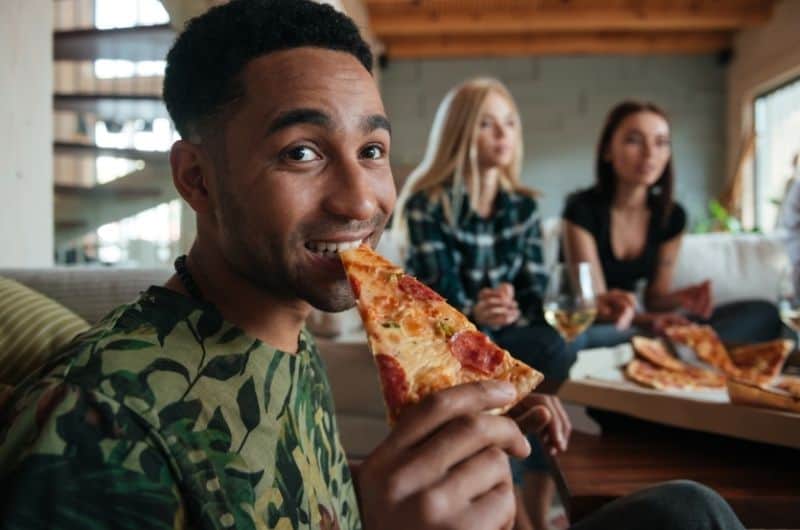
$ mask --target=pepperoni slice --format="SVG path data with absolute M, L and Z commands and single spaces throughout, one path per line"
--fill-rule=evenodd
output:
M 376 354 L 375 359 L 380 375 L 385 399 L 392 418 L 396 418 L 405 402 L 409 390 L 409 386 L 405 376 L 405 372 L 399 363 L 394 357 L 383 354 Z
M 490 341 L 488 337 L 478 331 L 470 330 L 466 330 L 453 335 L 448 342 L 450 350 L 465 368 L 468 368 L 487 375 L 491 375 L 503 361 L 504 357 L 504 351 Z
M 444 300 L 441 296 L 431 289 L 411 276 L 403 275 L 399 281 L 399 289 L 415 299 L 423 301 L 440 301 Z
M 352 276 L 348 276 L 349 281 L 355 298 L 360 300 L 360 283 L 356 278 Z

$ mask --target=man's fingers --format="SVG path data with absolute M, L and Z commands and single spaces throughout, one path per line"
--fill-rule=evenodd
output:
M 523 432 L 539 434 L 545 431 L 550 423 L 553 419 L 553 414 L 545 405 L 540 405 L 532 408 L 515 420 Z
M 475 500 L 471 504 L 461 515 L 458 523 L 453 527 L 466 530 L 499 530 L 509 528 L 513 523 L 516 511 L 516 500 L 511 483 L 503 483 Z
M 456 417 L 487 411 L 505 406 L 516 398 L 517 393 L 515 387 L 509 383 L 498 381 L 481 381 L 460 385 L 434 393 L 418 404 L 408 408 L 400 417 L 394 430 L 385 443 L 391 449 L 399 450 L 408 448 L 422 441 L 443 425 Z
M 456 467 L 488 449 L 493 449 L 506 455 L 504 465 L 508 466 L 506 453 L 519 458 L 527 456 L 530 451 L 530 446 L 516 424 L 508 418 L 486 414 L 474 414 L 459 417 L 449 422 L 429 438 L 407 452 L 400 467 L 395 470 L 392 492 L 393 500 L 399 501 L 417 490 L 432 487 L 444 477 L 448 476 Z
M 503 483 L 511 482 L 511 474 L 508 454 L 495 447 L 488 447 L 455 466 L 445 478 L 439 481 L 428 490 L 430 494 L 438 497 L 437 501 L 459 511 L 466 509 L 472 500 L 480 497 Z

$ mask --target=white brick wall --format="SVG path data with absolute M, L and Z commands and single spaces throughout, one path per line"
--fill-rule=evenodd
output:
M 672 117 L 678 199 L 686 206 L 693 220 L 700 216 L 708 199 L 714 197 L 724 182 L 725 142 L 724 134 L 725 70 L 713 56 L 591 57 L 566 57 L 453 60 L 393 61 L 382 71 L 381 84 L 385 104 L 393 125 L 393 162 L 397 167 L 414 166 L 423 155 L 429 129 L 437 106 L 448 89 L 462 80 L 478 75 L 493 75 L 506 83 L 517 101 L 522 117 L 526 153 L 524 171 L 525 182 L 545 193 L 542 205 L 545 215 L 558 215 L 566 193 L 592 183 L 595 144 L 606 113 L 617 102 L 630 97 L 652 100 L 665 108 Z

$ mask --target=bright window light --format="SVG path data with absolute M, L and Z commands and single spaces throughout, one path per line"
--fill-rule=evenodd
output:
M 131 120 L 120 123 L 107 123 L 103 120 L 95 123 L 95 142 L 99 147 L 125 149 L 131 148 L 143 151 L 168 151 L 173 143 L 179 139 L 179 135 L 173 128 L 169 118 L 156 118 L 146 128 L 144 120 Z
M 97 254 L 101 262 L 126 266 L 169 264 L 177 255 L 179 250 L 177 246 L 181 233 L 181 200 L 174 200 L 163 203 L 121 220 L 101 226 L 97 231 Z M 145 257 L 136 254 L 142 249 L 151 249 Z M 152 263 L 153 258 L 158 263 Z
M 101 262 L 106 263 L 114 264 L 120 261 L 122 257 L 122 249 L 117 245 L 99 246 L 98 253 L 98 257 Z
M 100 79 L 126 78 L 139 77 L 154 77 L 163 76 L 166 68 L 166 61 L 162 60 L 144 61 L 135 62 L 127 60 L 99 59 L 94 61 L 95 76 Z
M 106 29 L 148 25 L 169 23 L 169 16 L 159 0 L 95 0 L 95 26 L 99 29 Z
M 754 196 L 748 199 L 755 205 L 755 219 L 758 227 L 765 231 L 770 231 L 774 229 L 779 206 L 786 190 L 786 185 L 793 172 L 792 162 L 795 156 L 800 154 L 800 78 L 757 98 L 755 102 L 754 111 L 756 135 L 756 147 L 754 185 Z
M 140 160 L 133 160 L 124 158 L 108 156 L 98 156 L 96 160 L 96 178 L 98 184 L 104 184 L 125 176 L 136 171 L 144 169 L 145 165 L 144 161 Z

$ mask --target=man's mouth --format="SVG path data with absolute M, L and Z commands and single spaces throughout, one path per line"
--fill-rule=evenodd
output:
M 320 240 L 308 241 L 305 243 L 305 247 L 312 252 L 326 256 L 332 256 L 340 252 L 356 248 L 365 243 L 369 245 L 369 239 L 372 234 L 370 234 L 365 237 L 356 239 L 334 241 Z

